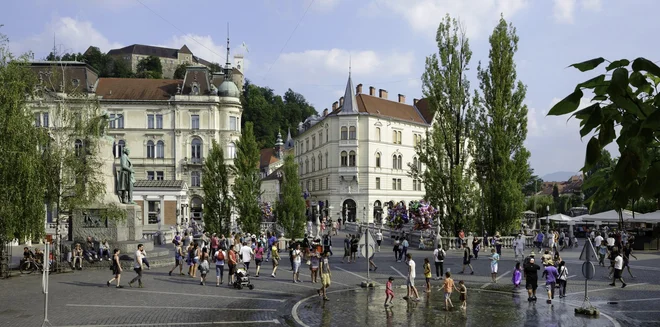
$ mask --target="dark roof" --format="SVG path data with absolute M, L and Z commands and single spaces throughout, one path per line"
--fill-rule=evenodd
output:
M 109 55 L 132 54 L 141 55 L 163 57 L 175 59 L 178 57 L 177 54 L 179 50 L 177 49 L 168 48 L 137 44 L 133 44 L 119 49 L 113 49 L 108 52 L 108 56 Z
M 279 160 L 275 155 L 275 153 L 274 148 L 266 148 L 260 150 L 260 168 L 263 168 L 268 166 L 273 163 L 277 162 Z
M 271 174 L 266 177 L 262 179 L 262 181 L 275 180 L 282 180 L 283 174 L 284 174 L 283 169 L 283 167 L 279 167 L 278 169 L 274 170 Z
M 433 113 L 431 109 L 430 110 L 429 102 L 427 98 L 424 98 L 420 100 L 413 104 L 418 110 L 425 120 L 427 122 L 431 125 L 433 118 Z
M 182 189 L 186 183 L 181 180 L 136 180 L 134 184 L 134 188 L 165 188 Z
M 181 85 L 183 80 L 155 79 L 116 78 L 100 78 L 96 90 L 96 96 L 102 96 L 102 100 L 167 100 L 177 93 L 177 85 Z
M 184 44 L 182 48 L 179 51 L 179 52 L 187 54 L 192 54 L 191 50 Z
M 96 71 L 87 63 L 75 61 L 36 61 L 28 63 L 29 67 L 38 79 L 43 79 L 44 87 L 53 88 L 58 92 L 62 92 L 61 80 L 67 81 L 65 87 L 68 92 L 74 91 L 87 92 L 91 92 L 91 90 L 96 83 L 98 78 Z
M 383 116 L 398 119 L 404 121 L 412 122 L 422 124 L 431 124 L 432 120 L 432 116 L 427 107 L 420 108 L 409 104 L 403 103 L 365 94 L 361 93 L 356 95 L 356 98 L 359 112 L 377 116 Z M 342 107 L 339 107 L 328 115 L 335 115 L 341 111 Z

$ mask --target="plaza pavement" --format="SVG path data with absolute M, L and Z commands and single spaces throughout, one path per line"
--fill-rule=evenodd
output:
M 333 238 L 335 252 L 331 260 L 333 275 L 329 302 L 325 303 L 315 293 L 320 284 L 311 284 L 307 267 L 303 264 L 301 277 L 304 283 L 293 284 L 286 251 L 281 253 L 283 259 L 276 278 L 270 277 L 271 264 L 265 262 L 259 279 L 252 277 L 255 290 L 238 290 L 225 286 L 215 288 L 215 274 L 212 268 L 206 287 L 199 285 L 199 280 L 184 276 L 168 276 L 169 268 L 156 268 L 144 272 L 145 289 L 128 288 L 127 283 L 135 274 L 125 269 L 122 279 L 123 289 L 107 288 L 105 283 L 110 277 L 110 270 L 87 270 L 50 275 L 48 318 L 52 326 L 87 326 L 91 327 L 130 326 L 208 326 L 219 325 L 242 326 L 343 326 L 361 324 L 368 326 L 396 325 L 422 325 L 446 323 L 467 326 L 489 324 L 493 326 L 595 325 L 602 326 L 660 326 L 660 310 L 657 305 L 660 295 L 660 253 L 635 253 L 639 259 L 631 261 L 635 280 L 623 273 L 628 285 L 625 289 L 610 287 L 606 268 L 597 267 L 597 275 L 589 284 L 591 302 L 603 313 L 597 321 L 574 316 L 572 309 L 581 305 L 584 298 L 584 280 L 581 275 L 579 256 L 581 248 L 562 251 L 562 256 L 569 268 L 568 298 L 554 300 L 552 306 L 547 305 L 540 285 L 537 304 L 529 304 L 524 293 L 511 291 L 511 271 L 515 264 L 512 251 L 505 249 L 499 267 L 500 277 L 497 284 L 490 283 L 489 262 L 485 256 L 473 261 L 475 275 L 461 275 L 462 251 L 449 251 L 444 266 L 450 269 L 455 280 L 464 280 L 468 288 L 468 311 L 443 311 L 439 288 L 441 281 L 432 281 L 433 291 L 427 299 L 423 294 L 423 258 L 428 257 L 432 262 L 432 251 L 410 250 L 417 264 L 417 285 L 423 300 L 417 304 L 403 301 L 406 264 L 395 262 L 390 241 L 386 240 L 374 259 L 379 269 L 369 275 L 379 286 L 372 290 L 362 290 L 358 284 L 366 279 L 366 261 L 362 258 L 356 263 L 341 263 L 343 233 Z M 32 275 L 0 280 L 0 326 L 41 326 L 44 316 L 43 296 L 40 277 Z M 395 277 L 396 297 L 392 310 L 386 310 L 382 304 L 384 293 L 382 287 L 389 276 Z

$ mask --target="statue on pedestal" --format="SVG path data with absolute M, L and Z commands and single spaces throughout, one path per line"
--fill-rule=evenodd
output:
M 132 198 L 133 194 L 133 185 L 135 182 L 135 175 L 133 167 L 129 157 L 130 151 L 128 147 L 124 147 L 123 152 L 120 159 L 120 170 L 117 176 L 116 188 L 116 192 L 119 197 L 120 202 L 126 204 L 135 204 Z

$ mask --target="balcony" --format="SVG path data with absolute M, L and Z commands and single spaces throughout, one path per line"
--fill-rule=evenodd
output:
M 195 166 L 199 166 L 203 165 L 204 161 L 204 159 L 203 157 L 199 158 L 189 158 L 185 157 L 183 160 L 183 164 L 186 165 Z
M 358 140 L 356 139 L 349 139 L 347 140 L 340 140 L 339 142 L 339 146 L 342 147 L 357 147 L 358 145 Z
M 345 180 L 353 180 L 353 179 L 357 180 L 358 178 L 358 167 L 352 166 L 343 166 L 338 168 L 338 170 L 339 176 Z

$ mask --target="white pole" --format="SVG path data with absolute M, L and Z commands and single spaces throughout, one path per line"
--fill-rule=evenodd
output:
M 41 327 L 47 326 L 51 326 L 51 325 L 48 319 L 48 293 L 49 283 L 50 261 L 50 245 L 47 241 L 45 244 L 45 251 L 44 255 L 42 284 L 43 292 L 45 296 L 44 307 L 44 320 Z
M 367 265 L 367 282 L 369 282 L 370 278 L 369 267 L 370 269 L 369 256 L 369 229 L 367 228 L 365 228 L 365 250 Z

